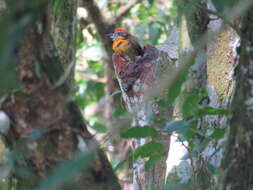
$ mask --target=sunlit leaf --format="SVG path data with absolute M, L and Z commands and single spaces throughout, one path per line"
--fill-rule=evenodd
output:
M 206 107 L 198 110 L 198 114 L 201 116 L 208 115 L 227 115 L 229 114 L 229 110 L 225 109 L 219 109 L 210 107 Z
M 147 143 L 140 147 L 135 150 L 134 149 L 133 155 L 134 159 L 136 159 L 140 157 L 142 158 L 155 156 L 159 156 L 164 155 L 165 151 L 164 145 L 156 142 L 154 141 L 150 141 L 152 142 Z
M 118 109 L 116 109 L 113 113 L 114 118 L 115 117 L 119 117 L 123 116 L 128 112 L 124 109 L 120 108 Z

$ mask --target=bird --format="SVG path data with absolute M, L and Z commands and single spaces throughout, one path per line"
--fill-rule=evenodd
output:
M 143 50 L 141 46 L 138 41 L 137 37 L 133 36 L 135 35 L 130 34 L 128 30 L 124 28 L 118 28 L 114 30 L 114 33 L 111 33 L 107 35 L 111 38 L 112 38 L 112 48 L 114 52 L 119 54 L 122 56 L 123 56 L 130 61 L 134 61 L 137 56 L 139 56 L 143 55 Z
M 154 76 L 155 61 L 158 55 L 157 50 L 154 46 L 147 45 L 142 48 L 138 41 L 137 37 L 136 37 L 129 33 L 129 31 L 124 28 L 116 28 L 113 33 L 106 35 L 112 38 L 112 49 L 114 53 L 112 55 L 112 61 L 114 65 L 116 76 L 118 80 L 120 86 L 123 91 L 128 97 L 139 96 L 141 95 L 140 91 L 141 92 L 144 86 L 149 85 L 152 83 Z

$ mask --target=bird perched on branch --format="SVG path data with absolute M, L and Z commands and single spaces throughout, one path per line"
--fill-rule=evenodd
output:
M 115 29 L 114 33 L 108 34 L 109 37 L 112 38 L 113 44 L 112 42 L 112 47 L 113 51 L 125 57 L 126 58 L 131 60 L 134 61 L 136 57 L 143 54 L 143 51 L 139 43 L 137 38 L 129 33 L 128 30 L 127 30 L 123 28 L 118 28 L 116 29 Z
M 150 81 L 153 81 L 154 76 L 154 61 L 157 57 L 157 51 L 155 47 L 147 45 L 142 48 L 139 44 L 137 38 L 129 33 L 127 29 L 121 28 L 117 28 L 113 33 L 107 35 L 112 39 L 112 48 L 114 52 L 112 56 L 112 60 L 114 65 L 117 77 L 122 90 L 129 96 L 135 96 L 140 93 L 141 87 L 145 84 L 149 85 Z

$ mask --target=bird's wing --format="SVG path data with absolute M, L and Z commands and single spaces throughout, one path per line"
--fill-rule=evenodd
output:
M 113 53 L 112 58 L 117 78 L 121 87 L 124 91 L 125 92 L 129 94 L 130 93 L 135 82 L 139 77 L 140 75 L 140 67 L 137 63 L 132 61 L 128 61 L 125 57 L 117 53 Z

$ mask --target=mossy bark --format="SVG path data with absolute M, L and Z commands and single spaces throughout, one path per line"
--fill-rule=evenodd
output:
M 253 21 L 253 7 L 251 6 L 247 13 L 243 16 L 242 21 L 242 27 L 241 29 L 243 36 L 241 36 L 241 45 L 238 52 L 240 56 L 238 65 L 235 71 L 236 81 L 236 87 L 234 97 L 231 108 L 232 110 L 232 116 L 230 120 L 230 125 L 227 144 L 225 150 L 224 158 L 222 164 L 223 173 L 224 177 L 221 181 L 219 189 L 224 189 L 239 190 L 246 189 L 248 190 L 253 189 L 253 166 L 252 162 L 253 158 L 253 114 L 252 110 L 253 102 L 253 87 L 252 83 L 253 79 L 253 27 L 252 23 Z

